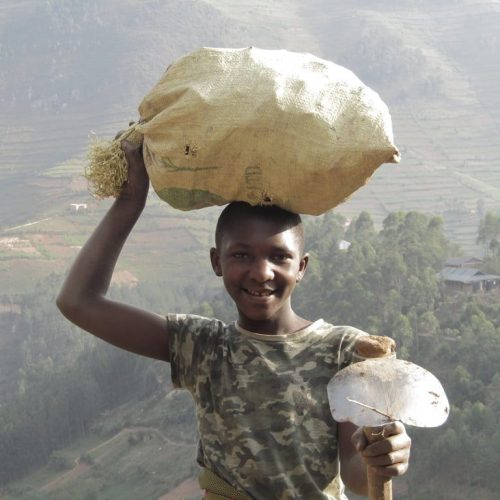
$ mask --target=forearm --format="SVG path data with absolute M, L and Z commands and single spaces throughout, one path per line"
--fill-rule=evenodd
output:
M 367 476 L 367 470 L 366 465 L 358 453 L 354 453 L 341 464 L 341 474 L 342 480 L 350 491 L 358 495 L 365 496 L 368 494 Z
M 149 180 L 143 159 L 142 146 L 123 141 L 121 145 L 127 159 L 128 167 L 128 179 L 123 185 L 119 196 L 80 252 L 71 268 L 57 300 L 57 304 L 62 313 L 72 322 L 95 336 L 120 348 L 145 356 L 166 361 L 170 361 L 168 337 L 168 327 L 165 317 L 125 304 L 111 300 L 105 297 L 117 261 L 123 246 L 144 208 L 149 188 Z
M 368 492 L 366 463 L 364 462 L 363 458 L 357 450 L 352 441 L 353 434 L 358 431 L 358 427 L 349 422 L 339 423 L 339 449 L 341 477 L 348 489 L 357 494 L 366 496 Z
M 59 307 L 69 309 L 74 308 L 87 299 L 105 295 L 108 289 L 116 263 L 125 242 L 144 208 L 144 202 L 131 201 L 118 198 L 114 203 L 81 250 L 71 268 L 59 295 L 57 302 Z

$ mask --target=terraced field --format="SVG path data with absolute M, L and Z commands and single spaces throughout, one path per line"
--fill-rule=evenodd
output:
M 337 210 L 354 217 L 361 209 L 370 211 L 378 224 L 392 210 L 416 210 L 444 215 L 447 231 L 469 251 L 477 252 L 475 234 L 481 212 L 500 209 L 500 69 L 498 27 L 500 23 L 500 4 L 492 0 L 476 0 L 401 2 L 355 0 L 349 3 L 339 0 L 279 0 L 275 2 L 240 0 L 196 0 L 165 4 L 108 1 L 100 3 L 90 2 L 87 18 L 58 42 L 52 47 L 54 54 L 40 52 L 44 46 L 37 34 L 19 36 L 18 66 L 11 71 L 5 66 L 8 56 L 0 60 L 0 115 L 0 228 L 25 223 L 54 210 L 53 205 L 66 200 L 72 192 L 70 178 L 53 185 L 38 180 L 40 174 L 60 178 L 79 176 L 89 134 L 111 135 L 133 116 L 140 97 L 151 86 L 169 61 L 199 45 L 238 46 L 250 45 L 312 52 L 352 68 L 388 102 L 393 114 L 395 137 L 404 157 L 401 165 L 384 165 L 368 184 Z M 0 7 L 0 38 L 12 19 L 22 28 L 41 7 L 38 2 L 6 0 Z M 51 75 L 48 84 L 59 91 L 56 95 L 37 96 L 28 83 L 37 77 L 29 72 L 42 68 L 42 63 L 62 72 Z M 80 11 L 59 0 L 51 6 L 63 22 L 53 28 L 62 38 L 67 29 L 64 22 L 73 23 Z M 97 73 L 81 79 L 81 88 L 74 88 L 78 65 L 102 70 L 110 81 L 100 82 Z M 100 21 L 103 28 L 93 31 L 92 16 Z M 90 35 L 95 36 L 96 50 L 90 54 Z M 13 87 L 8 75 L 19 77 L 19 87 Z M 42 62 L 29 59 L 38 53 Z M 140 16 L 140 21 L 133 21 L 133 12 Z M 116 14 L 116 23 L 112 22 L 110 13 Z
M 370 211 L 378 223 L 392 210 L 415 210 L 443 215 L 448 233 L 459 241 L 467 251 L 478 252 L 475 241 L 480 212 L 477 208 L 480 199 L 484 210 L 500 210 L 500 70 L 500 62 L 496 56 L 499 47 L 500 3 L 473 0 L 456 2 L 420 2 L 421 8 L 407 3 L 380 2 L 376 5 L 362 1 L 352 2 L 347 9 L 344 2 L 309 2 L 304 9 L 304 19 L 319 36 L 325 56 L 350 66 L 386 98 L 392 111 L 396 141 L 402 152 L 403 160 L 399 166 L 385 165 L 376 173 L 371 182 L 338 209 L 353 216 L 363 209 Z M 419 79 L 429 84 L 429 88 L 415 86 Z M 414 64 L 408 68 L 404 60 L 411 60 Z M 377 58 L 380 75 L 375 72 Z M 367 65 L 372 71 L 367 73 Z
M 193 463 L 196 447 L 196 439 L 191 436 L 175 435 L 162 427 L 162 420 L 167 413 L 176 410 L 167 406 L 177 399 L 170 394 L 157 394 L 154 399 L 130 403 L 104 414 L 97 422 L 87 438 L 81 439 L 68 448 L 55 453 L 49 464 L 22 480 L 11 484 L 2 493 L 2 498 L 9 500 L 24 498 L 48 498 L 56 500 L 71 498 L 111 498 L 132 499 L 139 498 L 192 499 L 199 498 L 201 493 L 197 485 Z M 146 411 L 148 423 L 142 423 Z M 182 497 L 175 494 L 182 493 Z
M 310 52 L 350 67 L 380 93 L 392 111 L 396 141 L 404 157 L 400 165 L 383 165 L 368 184 L 337 209 L 351 218 L 366 209 L 379 225 L 391 211 L 415 210 L 444 216 L 447 233 L 469 253 L 480 254 L 475 242 L 479 218 L 488 210 L 500 212 L 500 4 L 499 0 L 349 0 L 168 0 L 89 0 L 85 2 L 73 0 L 1 0 L 0 9 L 0 271 L 2 294 L 11 300 L 1 305 L 0 346 L 5 357 L 0 376 L 0 392 L 9 389 L 14 382 L 8 359 L 16 350 L 16 331 L 7 331 L 6 312 L 16 314 L 16 295 L 31 289 L 35 282 L 51 273 L 66 269 L 110 202 L 97 202 L 89 196 L 82 175 L 89 134 L 111 136 L 133 117 L 138 103 L 170 61 L 199 46 L 257 46 Z M 71 470 L 60 472 L 47 467 L 13 487 L 12 498 L 30 497 L 73 498 L 126 498 L 193 495 L 196 488 L 191 479 L 194 444 L 163 435 L 163 399 L 156 410 L 147 406 L 136 415 L 111 414 L 101 430 L 66 452 L 72 461 Z M 124 250 L 115 275 L 115 283 L 129 287 L 142 280 L 178 288 L 212 283 L 208 255 L 218 209 L 182 213 L 169 208 L 152 193 L 147 207 Z M 94 462 L 86 466 L 79 460 L 86 452 Z M 155 468 L 144 469 L 145 456 Z M 72 204 L 87 204 L 79 213 Z M 143 434 L 145 426 L 152 427 L 150 435 Z M 184 475 L 173 469 L 179 462 Z

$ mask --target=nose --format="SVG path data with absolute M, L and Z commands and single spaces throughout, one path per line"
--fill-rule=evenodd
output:
M 274 273 L 272 263 L 265 259 L 255 259 L 251 267 L 250 272 L 250 276 L 255 282 L 260 283 L 264 283 L 270 281 L 274 278 Z

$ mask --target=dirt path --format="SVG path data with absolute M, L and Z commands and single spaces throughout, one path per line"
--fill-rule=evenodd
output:
M 157 436 L 165 443 L 175 446 L 190 446 L 183 442 L 177 442 L 172 440 L 166 436 L 158 429 L 150 427 L 129 427 L 123 429 L 111 438 L 84 452 L 86 454 L 97 453 L 100 449 L 107 448 L 98 457 L 94 459 L 95 463 L 100 463 L 103 459 L 114 451 L 120 444 L 124 438 L 134 433 L 143 433 Z M 47 493 L 53 491 L 66 483 L 77 479 L 90 469 L 92 466 L 81 462 L 78 457 L 75 461 L 75 465 L 71 470 L 65 471 L 48 483 L 39 488 L 39 491 Z M 178 500 L 181 497 L 174 497 Z
M 4 229 L 3 232 L 6 232 L 15 230 L 32 226 L 52 219 L 54 217 L 48 217 L 50 218 L 46 218 L 32 222 Z
M 63 484 L 72 480 L 76 479 L 85 473 L 90 467 L 89 465 L 82 463 L 77 459 L 75 462 L 75 467 L 69 471 L 65 472 L 40 488 L 39 489 L 40 492 L 49 492 L 53 491 L 58 488 Z

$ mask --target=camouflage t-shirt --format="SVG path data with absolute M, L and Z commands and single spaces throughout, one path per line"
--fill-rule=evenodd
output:
M 334 326 L 320 320 L 297 332 L 285 335 L 263 335 L 244 330 L 235 323 L 227 325 L 221 321 L 190 315 L 168 315 L 168 323 L 170 344 L 172 381 L 175 387 L 189 390 L 195 401 L 200 439 L 198 455 L 198 462 L 215 473 L 231 485 L 254 499 L 308 499 L 344 499 L 343 486 L 338 472 L 337 427 L 329 409 L 326 390 L 327 383 L 337 370 L 350 363 L 355 339 L 365 333 L 349 326 Z

